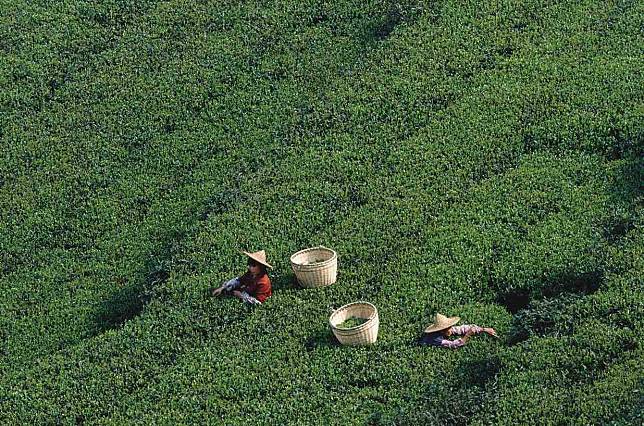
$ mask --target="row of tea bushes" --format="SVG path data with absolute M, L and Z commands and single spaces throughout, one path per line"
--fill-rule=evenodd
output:
M 71 44 L 87 35 L 87 49 L 68 56 L 62 37 L 23 45 L 9 54 L 33 61 L 33 80 L 10 86 L 16 102 L 1 98 L 3 157 L 0 161 L 0 214 L 8 219 L 0 230 L 0 417 L 5 423 L 218 421 L 313 422 L 331 418 L 350 423 L 483 423 L 540 422 L 546 417 L 560 423 L 632 423 L 638 402 L 641 326 L 641 192 L 641 79 L 636 61 L 641 5 L 532 1 L 512 5 L 495 2 L 282 2 L 250 5 L 176 1 L 141 3 L 122 1 L 95 6 L 116 21 L 102 29 L 82 19 L 68 30 Z M 266 249 L 274 266 L 275 295 L 258 310 L 227 300 L 205 298 L 206 289 L 244 270 L 239 249 Z M 361 298 L 377 304 L 383 323 L 377 345 L 367 348 L 339 349 L 327 329 L 329 309 Z M 291 252 L 322 243 L 341 252 L 339 285 L 312 292 L 296 288 L 287 260 Z M 499 341 L 480 336 L 460 351 L 439 351 L 416 345 L 422 330 L 435 312 L 461 316 L 463 321 L 493 326 L 505 337 Z M 88 4 L 69 1 L 48 27 L 27 26 L 21 40 L 64 29 L 69 18 Z M 85 62 L 44 102 L 49 73 Z M 92 52 L 93 42 L 108 46 Z M 10 61 L 3 73 L 18 69 Z

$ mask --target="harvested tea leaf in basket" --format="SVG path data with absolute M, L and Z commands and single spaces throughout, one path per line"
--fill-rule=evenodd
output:
M 350 317 L 340 324 L 339 324 L 335 327 L 343 329 L 348 329 L 360 326 L 361 325 L 368 321 L 368 319 L 361 318 L 355 317 Z

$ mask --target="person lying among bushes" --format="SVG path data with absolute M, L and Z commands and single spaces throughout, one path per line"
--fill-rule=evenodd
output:
M 271 282 L 267 273 L 267 268 L 272 268 L 271 264 L 267 264 L 265 250 L 252 253 L 244 252 L 245 255 L 248 256 L 247 271 L 244 275 L 232 279 L 223 284 L 222 286 L 211 291 L 212 296 L 218 296 L 224 294 L 230 294 L 247 303 L 254 304 L 261 304 L 272 295 L 272 291 Z
M 460 319 L 460 317 L 447 317 L 440 314 L 436 314 L 435 321 L 425 328 L 423 337 L 421 341 L 422 344 L 449 348 L 457 348 L 466 344 L 472 334 L 486 333 L 495 337 L 499 337 L 493 328 L 485 328 L 474 325 L 468 325 L 454 326 Z M 453 335 L 461 335 L 464 336 L 454 340 L 448 339 Z

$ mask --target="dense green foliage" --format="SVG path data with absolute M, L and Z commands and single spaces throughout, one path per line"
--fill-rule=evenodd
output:
M 644 112 L 641 30 L 644 24 L 642 1 L 333 1 L 222 2 L 178 0 L 40 1 L 0 0 L 0 420 L 1 424 L 163 422 L 411 424 L 638 424 L 643 416 L 644 321 L 642 211 Z M 259 308 L 205 296 L 208 288 L 245 271 L 240 249 L 268 251 L 275 295 Z M 365 299 L 377 305 L 381 323 L 377 344 L 367 347 L 339 347 L 328 328 L 329 307 Z M 463 322 L 495 327 L 503 338 L 476 337 L 456 352 L 417 345 L 420 334 L 436 312 L 462 316 Z M 338 283 L 322 289 L 299 290 L 290 271 L 289 255 L 301 249 L 322 244 L 339 252 Z

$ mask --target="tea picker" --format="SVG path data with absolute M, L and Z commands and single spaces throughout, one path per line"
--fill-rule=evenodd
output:
M 458 348 L 464 346 L 472 335 L 476 334 L 485 333 L 498 338 L 496 331 L 492 328 L 486 328 L 475 325 L 468 325 L 454 326 L 460 319 L 460 317 L 447 317 L 441 314 L 437 313 L 434 322 L 426 327 L 423 336 L 421 340 L 421 344 L 449 348 Z M 448 339 L 453 335 L 462 335 L 463 337 L 453 340 Z
M 218 288 L 211 290 L 211 296 L 218 296 L 224 294 L 230 294 L 246 303 L 255 304 L 261 304 L 272 295 L 272 288 L 270 279 L 267 273 L 267 268 L 273 269 L 266 259 L 266 254 L 264 250 L 252 253 L 243 252 L 248 258 L 247 265 L 248 271 L 241 276 L 231 279 Z

